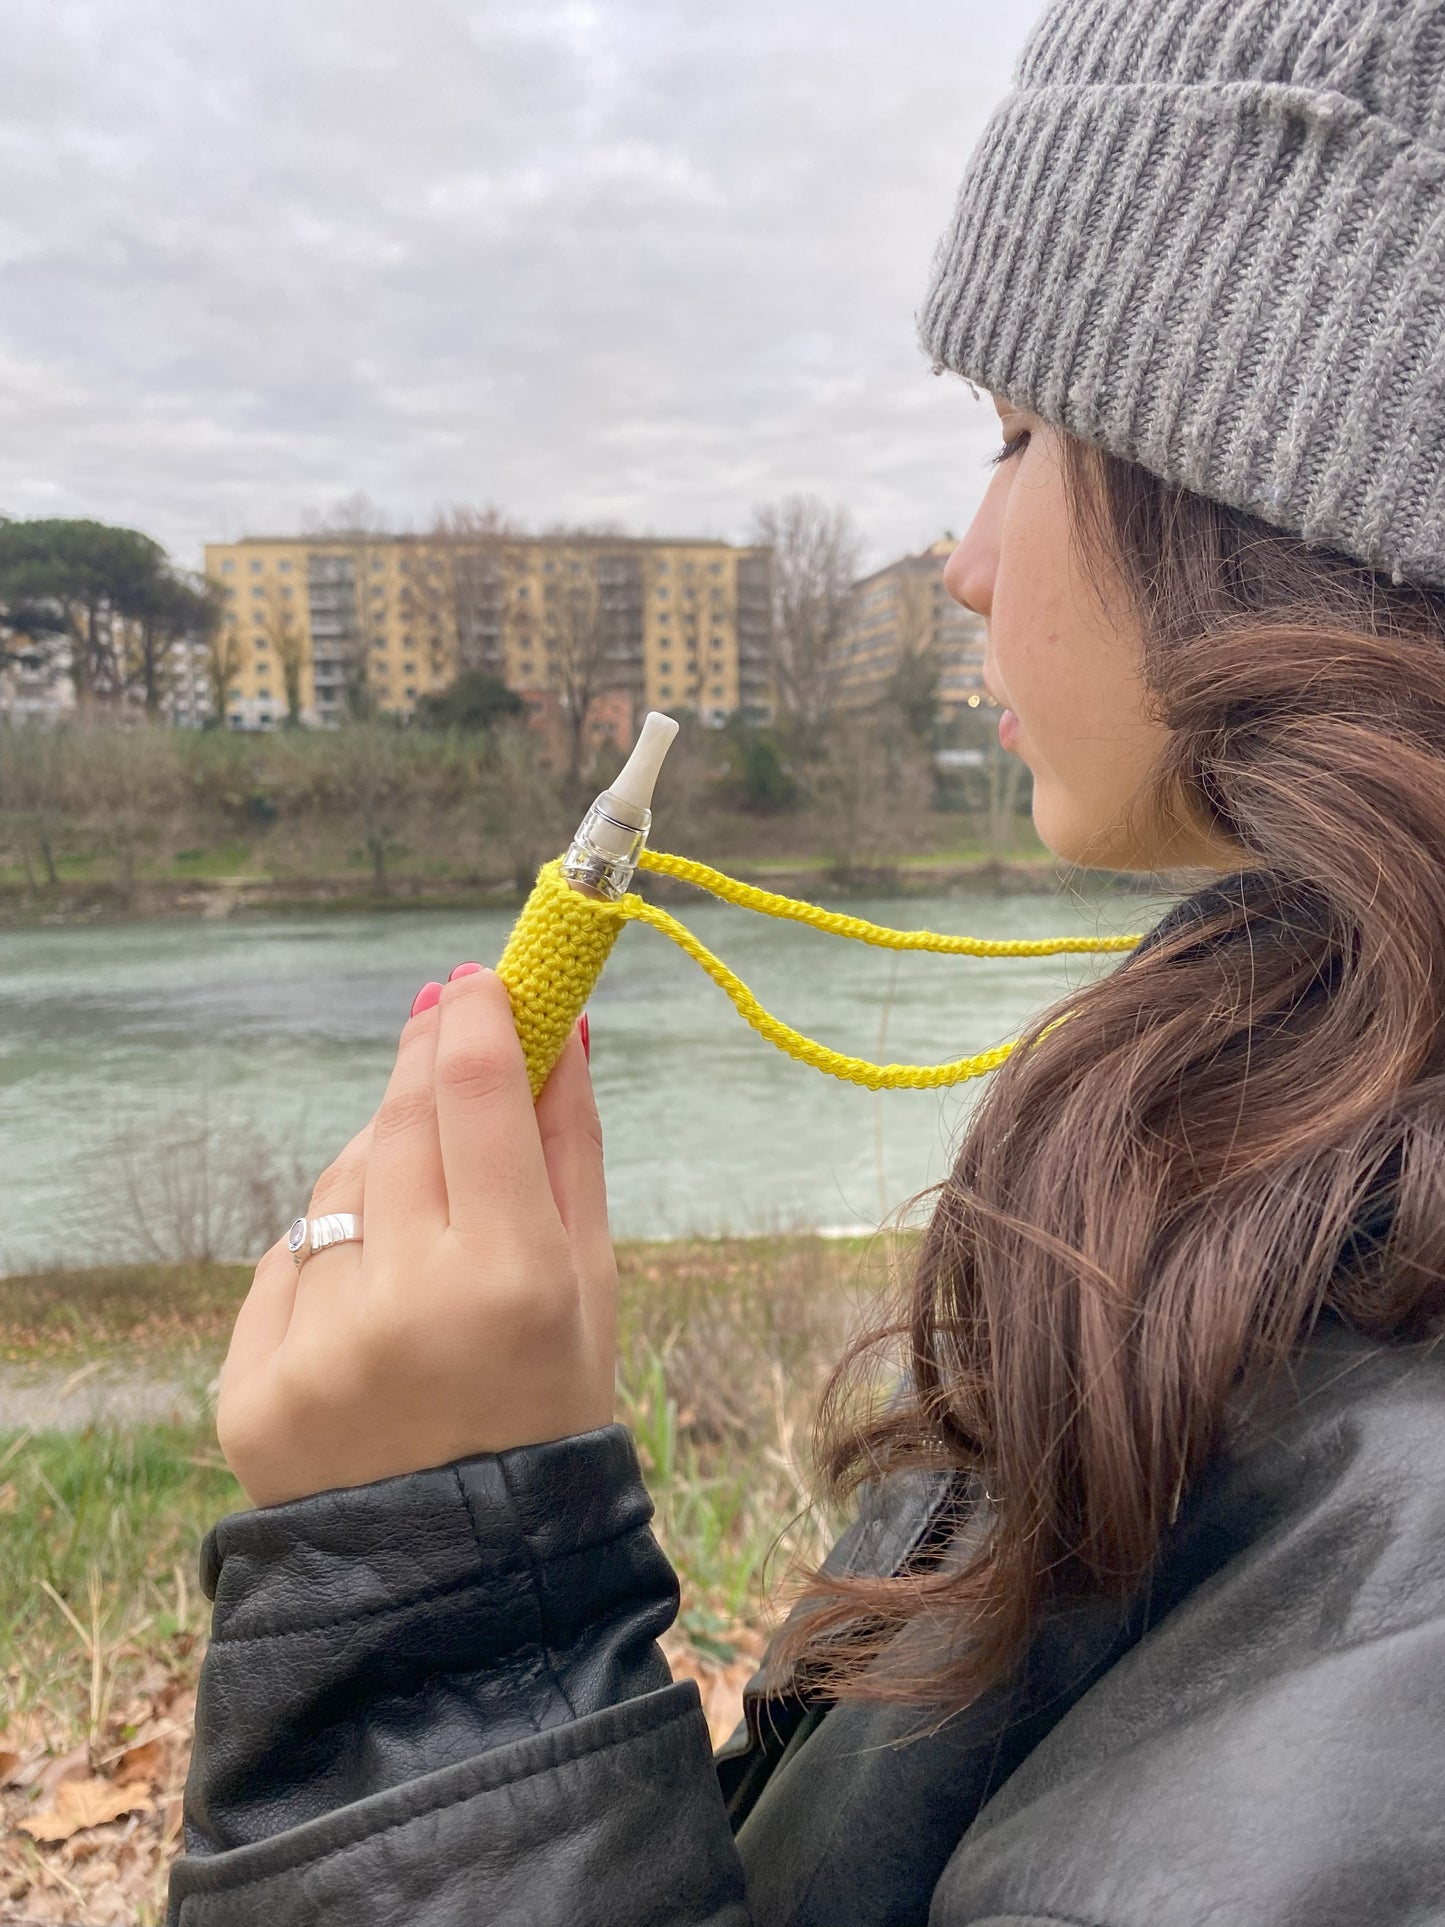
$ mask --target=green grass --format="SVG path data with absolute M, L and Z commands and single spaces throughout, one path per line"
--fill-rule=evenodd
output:
M 806 1437 L 817 1389 L 843 1345 L 850 1320 L 907 1243 L 780 1236 L 618 1245 L 620 1288 L 619 1414 L 634 1430 L 659 1514 L 659 1534 L 682 1574 L 687 1602 L 699 1628 L 749 1621 L 760 1611 L 767 1556 L 783 1531 L 787 1556 L 814 1548 L 817 1524 L 791 1525 L 806 1508 Z M 95 1652 L 141 1651 L 199 1631 L 193 1581 L 196 1550 L 208 1524 L 240 1499 L 204 1418 L 126 1427 L 100 1424 L 78 1433 L 0 1434 L 0 1639 L 13 1704 L 93 1669 Z M 134 1266 L 0 1278 L 0 1339 L 10 1370 L 55 1368 L 95 1359 L 188 1371 L 199 1408 L 250 1277 L 247 1268 Z
M 247 843 L 237 840 L 211 847 L 178 852 L 166 863 L 147 867 L 146 874 L 198 880 L 229 879 L 249 870 L 253 860 L 253 851 Z
M 196 1415 L 137 1425 L 96 1424 L 80 1432 L 0 1433 L 0 1750 L 10 1745 L 25 1760 L 19 1785 L 1 1795 L 0 1902 L 47 1918 L 59 1892 L 67 1919 L 156 1925 L 164 1916 L 166 1866 L 179 1845 L 179 1795 L 189 1753 L 191 1710 L 209 1616 L 197 1582 L 197 1551 L 209 1526 L 244 1500 L 217 1451 L 203 1393 L 250 1275 L 244 1267 L 125 1267 L 0 1279 L 0 1327 L 10 1373 L 50 1373 L 79 1359 L 148 1365 L 189 1360 Z M 618 1415 L 632 1429 L 657 1512 L 656 1530 L 681 1579 L 680 1651 L 691 1665 L 721 1662 L 736 1685 L 750 1668 L 792 1570 L 820 1555 L 837 1524 L 808 1503 L 808 1437 L 817 1393 L 862 1303 L 905 1262 L 912 1238 L 833 1240 L 779 1236 L 618 1246 L 621 1291 Z M 18 1827 L 49 1798 L 38 1778 L 48 1761 L 81 1759 L 104 1775 L 132 1744 L 166 1749 L 152 1813 L 39 1848 Z M 90 1907 L 84 1881 L 112 1876 Z
M 76 1363 L 113 1350 L 148 1354 L 222 1348 L 251 1277 L 250 1267 L 127 1265 L 0 1276 L 0 1358 L 10 1362 Z
M 239 1488 L 219 1457 L 209 1419 L 185 1423 L 94 1427 L 78 1433 L 0 1434 L 0 1503 L 6 1514 L 0 1540 L 0 1663 L 7 1675 L 13 1712 L 74 1677 L 77 1658 L 85 1660 L 89 1724 L 96 1729 L 141 1645 L 165 1648 L 201 1630 L 195 1578 L 197 1546 L 209 1524 L 240 1502 Z

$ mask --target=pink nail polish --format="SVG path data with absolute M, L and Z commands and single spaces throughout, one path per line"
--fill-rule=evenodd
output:
M 585 1057 L 590 1065 L 590 1026 L 587 1014 L 585 1010 L 579 1019 L 579 1029 Z
M 459 964 L 450 972 L 448 982 L 474 974 L 479 974 L 482 968 L 481 964 L 474 962 L 464 962 Z
M 442 986 L 439 982 L 429 982 L 419 991 L 411 1007 L 410 1016 L 415 1016 L 436 1006 L 441 996 Z

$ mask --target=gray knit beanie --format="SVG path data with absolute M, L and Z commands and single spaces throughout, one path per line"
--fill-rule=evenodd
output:
M 933 361 L 1163 478 L 1404 579 L 1445 588 L 1445 0 L 1057 0 L 1046 12 L 971 163 L 919 323 Z

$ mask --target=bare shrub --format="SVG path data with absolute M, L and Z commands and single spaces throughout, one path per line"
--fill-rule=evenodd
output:
M 143 1130 L 130 1123 L 98 1145 L 90 1161 L 92 1206 L 77 1232 L 97 1262 L 126 1259 L 160 1264 L 253 1261 L 276 1239 L 308 1197 L 313 1175 L 297 1146 L 279 1145 L 251 1121 L 205 1094 L 174 1101 L 160 1116 L 148 1116 Z

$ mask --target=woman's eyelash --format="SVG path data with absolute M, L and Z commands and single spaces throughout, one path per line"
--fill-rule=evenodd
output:
M 1011 439 L 1006 441 L 1003 446 L 989 461 L 990 466 L 998 467 L 1022 453 L 1029 443 L 1031 436 L 1030 431 L 1024 429 Z

